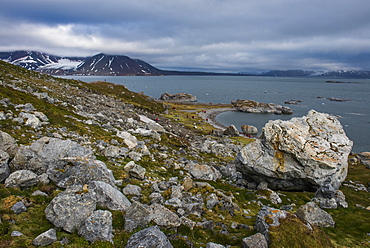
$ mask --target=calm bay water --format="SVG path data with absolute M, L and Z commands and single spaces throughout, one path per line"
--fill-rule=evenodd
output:
M 298 100 L 303 101 L 297 105 L 286 105 L 293 109 L 294 114 L 290 115 L 258 114 L 252 114 L 233 111 L 219 114 L 215 120 L 226 126 L 233 124 L 237 127 L 246 124 L 255 126 L 260 130 L 270 119 L 288 119 L 305 115 L 311 109 L 339 116 L 348 137 L 354 141 L 353 152 L 370 151 L 370 79 L 344 79 L 322 78 L 260 77 L 236 76 L 165 76 L 161 77 L 109 76 L 64 76 L 64 78 L 72 78 L 87 82 L 101 80 L 124 85 L 130 90 L 136 92 L 143 92 L 147 95 L 158 99 L 161 94 L 167 92 L 172 94 L 185 92 L 197 96 L 198 102 L 207 103 L 229 103 L 233 100 L 242 99 L 285 105 L 284 102 L 288 100 Z M 327 80 L 335 80 L 343 82 L 360 82 L 358 83 L 326 83 Z M 344 102 L 331 101 L 326 98 L 332 98 L 349 99 Z

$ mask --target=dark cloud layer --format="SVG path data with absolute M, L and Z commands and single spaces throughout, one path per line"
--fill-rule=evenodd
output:
M 325 70 L 348 69 L 360 69 L 369 70 L 370 46 L 370 2 L 366 0 L 313 0 L 309 1 L 297 0 L 176 0 L 127 0 L 123 1 L 69 0 L 60 1 L 42 0 L 0 0 L 0 51 L 7 51 L 24 49 L 41 51 L 63 56 L 78 55 L 84 56 L 102 52 L 112 54 L 122 54 L 142 59 L 160 68 L 188 68 L 209 70 L 244 71 L 259 69 L 321 69 Z

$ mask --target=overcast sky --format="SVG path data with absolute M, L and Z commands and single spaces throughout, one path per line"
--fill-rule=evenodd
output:
M 91 56 L 101 52 L 107 54 L 124 55 L 143 60 L 161 69 L 190 69 L 210 71 L 216 70 L 236 72 L 275 69 L 335 70 L 340 69 L 355 69 L 370 70 L 370 0 L 176 0 L 27 0 L 0 0 L 0 51 L 31 50 L 62 56 Z

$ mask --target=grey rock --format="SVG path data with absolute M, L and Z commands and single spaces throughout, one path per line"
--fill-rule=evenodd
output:
M 140 186 L 130 184 L 128 185 L 124 188 L 123 188 L 122 192 L 126 195 L 131 195 L 140 196 L 142 190 Z
M 124 140 L 124 142 L 128 147 L 128 148 L 132 149 L 130 148 L 135 148 L 137 145 L 137 138 L 129 133 L 125 131 L 118 131 L 116 135 Z
M 126 196 L 117 189 L 111 185 L 101 181 L 90 181 L 88 189 L 94 192 L 95 194 L 96 200 L 96 204 L 102 207 L 105 207 L 111 210 L 114 210 L 125 211 L 130 207 L 131 203 L 126 197 Z
M 94 195 L 90 192 L 85 193 L 82 186 L 74 186 L 61 193 L 56 197 L 52 200 L 45 210 L 46 218 L 57 227 L 64 229 L 66 231 L 71 233 L 80 228 L 83 222 L 87 217 L 91 215 L 96 208 L 96 200 Z
M 19 116 L 21 118 L 27 119 L 25 123 L 25 125 L 30 126 L 33 128 L 37 128 L 41 126 L 42 124 L 42 122 L 33 114 L 22 112 L 21 112 Z
M 190 164 L 192 165 L 188 165 L 186 168 L 191 175 L 196 179 L 206 180 L 215 181 L 221 178 L 221 173 L 213 167 L 212 166 L 197 164 Z
M 282 202 L 281 198 L 280 197 L 276 192 L 272 191 L 270 194 L 270 201 L 274 204 L 281 204 Z
M 38 111 L 34 111 L 33 114 L 40 120 L 44 122 L 48 122 L 49 120 L 47 116 L 43 113 Z
M 32 243 L 37 246 L 44 246 L 49 245 L 56 241 L 57 241 L 56 232 L 56 230 L 54 229 L 49 229 L 49 230 L 43 233 L 42 233 L 35 238 Z
M 98 160 L 78 157 L 63 158 L 62 161 L 66 162 L 68 163 L 50 166 L 47 172 L 50 179 L 60 187 L 65 188 L 72 185 L 81 185 L 88 184 L 92 181 L 101 181 L 109 184 L 113 186 L 115 185 L 115 180 L 111 170 L 109 170 L 104 162 Z
M 8 165 L 8 164 L 10 157 L 8 153 L 2 150 L 0 150 L 0 182 L 3 182 L 10 174 L 10 169 Z
M 120 156 L 120 148 L 116 146 L 111 145 L 111 146 L 106 147 L 103 151 L 104 152 L 102 152 L 104 156 L 109 157 L 115 158 Z
M 308 202 L 308 203 L 302 206 L 298 209 L 296 213 L 297 217 L 301 219 L 301 220 L 309 223 L 309 224 L 321 227 L 334 227 L 335 223 L 331 215 L 326 212 L 318 207 L 314 202 Z
M 279 226 L 280 224 L 279 219 L 286 218 L 287 216 L 287 212 L 283 210 L 276 209 L 265 206 L 263 207 L 262 207 L 258 214 L 256 219 L 255 228 L 256 230 L 264 235 L 267 240 L 268 238 L 268 234 L 270 225 L 271 226 Z
M 345 200 L 345 196 L 342 191 L 334 189 L 329 182 L 325 182 L 324 185 L 319 188 L 315 193 L 315 199 L 314 197 L 313 201 L 319 203 L 320 208 L 327 209 L 335 209 L 339 206 L 340 207 L 347 208 L 348 204 Z
M 162 204 L 160 205 L 164 204 L 164 200 L 163 196 L 160 193 L 156 192 L 152 192 L 154 193 L 150 194 L 149 198 L 151 199 L 151 204 Z
M 170 242 L 166 236 L 158 227 L 159 226 L 153 226 L 148 228 L 147 228 L 136 233 L 130 237 L 126 245 L 126 248 L 143 248 L 141 247 L 150 248 L 173 248 L 172 244 Z
M 260 233 L 258 233 L 251 236 L 247 237 L 242 240 L 242 248 L 268 248 L 268 244 L 266 239 L 264 235 Z
M 26 188 L 34 186 L 38 184 L 38 178 L 36 174 L 31 171 L 27 170 L 19 170 L 10 174 L 8 178 L 6 179 L 4 183 L 5 187 L 13 188 L 17 187 L 22 188 Z
M 363 152 L 356 154 L 356 156 L 360 161 L 360 162 L 366 166 L 370 166 L 370 152 Z
M 112 229 L 112 215 L 110 211 L 104 210 L 96 210 L 89 216 L 84 221 L 81 227 L 78 232 L 78 234 L 82 236 L 87 240 L 91 242 L 94 242 L 100 240 L 113 242 L 112 240 L 113 236 Z
M 186 93 L 180 93 L 172 94 L 165 92 L 160 96 L 160 100 L 166 101 L 183 102 L 195 102 L 197 101 L 197 97 L 193 95 Z
M 43 185 L 46 185 L 50 183 L 50 180 L 47 174 L 48 173 L 44 173 L 40 175 L 38 175 L 38 177 L 39 183 Z
M 255 135 L 259 132 L 258 131 L 257 127 L 250 125 L 242 125 L 241 128 L 243 134 L 251 135 Z
M 216 194 L 213 193 L 211 194 L 207 197 L 207 200 L 206 205 L 208 209 L 211 209 L 214 208 L 217 204 L 218 206 L 219 200 Z
M 93 155 L 93 151 L 80 145 L 76 142 L 69 140 L 63 140 L 55 138 L 44 137 L 34 142 L 29 146 L 24 146 L 20 148 L 12 161 L 11 160 L 10 166 L 12 170 L 28 169 L 40 175 L 40 174 L 44 173 L 49 169 L 57 168 L 58 169 L 62 169 L 69 162 L 61 159 L 68 157 L 74 157 L 95 158 Z
M 20 213 L 28 211 L 27 210 L 27 208 L 22 201 L 20 201 L 16 203 L 11 207 L 11 210 L 16 214 L 20 214 Z
M 233 125 L 231 125 L 225 129 L 223 133 L 226 136 L 239 136 L 240 134 L 236 127 Z
M 151 205 L 152 216 L 152 221 L 158 225 L 161 226 L 168 228 L 177 227 L 181 225 L 181 223 L 180 219 L 176 214 L 165 207 L 161 205 L 157 204 L 152 204 L 154 205 Z
M 183 216 L 180 219 L 182 225 L 188 226 L 192 231 L 195 226 L 196 226 L 196 222 L 192 221 L 192 220 Z
M 149 121 L 146 125 L 146 128 L 152 131 L 154 131 L 158 133 L 164 133 L 165 131 L 165 129 L 159 124 L 153 121 Z
M 13 138 L 7 133 L 0 130 L 0 150 L 2 150 L 8 153 L 11 158 L 13 158 L 15 155 L 18 149 L 18 146 L 14 138 Z
M 12 237 L 18 237 L 24 235 L 24 234 L 18 231 L 12 231 L 11 236 Z
M 135 161 L 140 161 L 143 155 L 144 154 L 139 153 L 135 151 L 132 151 L 128 153 L 127 156 L 131 159 Z
M 48 194 L 42 191 L 38 190 L 35 191 L 31 194 L 34 196 L 43 196 L 47 197 L 48 195 Z
M 336 117 L 310 110 L 306 116 L 299 118 L 293 118 L 288 121 L 276 120 L 268 122 L 265 126 L 260 138 L 244 147 L 237 156 L 235 162 L 238 170 L 241 171 L 248 180 L 257 182 L 264 181 L 268 182 L 269 187 L 273 189 L 290 190 L 315 190 L 324 184 L 325 180 L 330 180 L 330 184 L 337 190 L 346 177 L 348 168 L 347 158 L 352 148 L 353 142 L 349 140 L 344 131 L 342 126 Z
M 130 232 L 139 227 L 143 228 L 147 226 L 151 220 L 151 212 L 150 208 L 138 202 L 133 202 L 129 208 L 127 210 L 125 216 L 125 225 L 124 227 L 125 231 Z
M 144 180 L 145 178 L 146 169 L 141 166 L 137 164 L 133 161 L 131 161 L 125 165 L 124 170 L 130 174 L 130 176 L 140 180 Z
M 224 245 L 218 244 L 212 242 L 208 242 L 206 245 L 206 248 L 226 248 Z

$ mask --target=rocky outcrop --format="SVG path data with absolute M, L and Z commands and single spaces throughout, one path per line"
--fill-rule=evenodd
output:
M 170 242 L 166 236 L 158 227 L 159 226 L 154 226 L 147 228 L 136 233 L 130 237 L 126 245 L 126 248 L 154 247 L 169 248 L 173 248 L 172 244 Z
M 54 138 L 44 137 L 33 142 L 30 146 L 24 146 L 20 147 L 15 155 L 14 159 L 10 162 L 10 167 L 14 172 L 14 170 L 25 169 L 30 170 L 39 175 L 46 172 L 49 169 L 56 168 L 60 169 L 66 165 L 69 162 L 62 159 L 68 157 L 75 157 L 94 158 L 92 150 L 84 147 L 73 141 L 69 139 L 65 140 Z
M 88 191 L 81 186 L 74 186 L 61 193 L 56 197 L 52 200 L 45 210 L 46 218 L 57 227 L 61 228 L 68 232 L 72 233 L 76 230 L 79 230 L 86 218 L 90 216 L 94 212 L 96 208 L 96 200 L 94 194 Z
M 251 100 L 243 100 L 239 99 L 236 101 L 231 101 L 231 103 L 235 109 L 236 109 L 243 112 L 252 113 L 265 113 L 284 114 L 291 114 L 294 112 L 289 107 L 271 103 L 262 103 Z
M 187 93 L 183 93 L 171 94 L 166 92 L 161 95 L 159 99 L 165 101 L 183 102 L 195 102 L 197 101 L 197 97 L 193 95 Z
M 318 207 L 314 202 L 308 202 L 308 203 L 302 206 L 297 210 L 296 214 L 298 218 L 305 222 L 308 222 L 309 224 L 321 227 L 334 227 L 335 223 L 331 215 L 326 212 Z
M 317 190 L 327 179 L 336 190 L 346 177 L 348 166 L 347 160 L 353 144 L 346 135 L 340 123 L 336 117 L 321 113 L 311 110 L 306 116 L 299 118 L 293 118 L 288 121 L 277 120 L 268 122 L 263 129 L 260 139 L 246 146 L 239 152 L 235 161 L 237 168 L 247 179 L 258 182 L 267 181 L 269 188 L 287 190 Z

